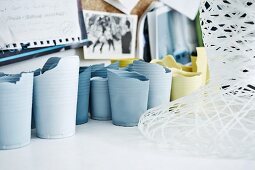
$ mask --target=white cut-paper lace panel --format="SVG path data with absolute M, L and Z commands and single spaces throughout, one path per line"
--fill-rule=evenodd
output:
M 140 117 L 139 128 L 143 135 L 152 140 L 160 144 L 165 146 L 172 151 L 199 156 L 206 156 L 232 158 L 255 159 L 255 56 L 255 36 L 255 24 L 251 24 L 255 21 L 255 0 L 211 0 L 205 1 L 203 0 L 201 4 L 201 22 L 204 40 L 208 53 L 209 66 L 211 74 L 211 80 L 209 84 L 191 95 L 187 96 L 165 105 L 149 110 Z M 226 35 L 226 38 L 221 37 Z

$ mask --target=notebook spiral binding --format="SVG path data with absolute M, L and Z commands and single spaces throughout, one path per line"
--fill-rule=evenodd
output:
M 69 38 L 64 38 L 48 40 L 38 40 L 25 43 L 18 43 L 4 44 L 4 46 L 2 47 L 0 47 L 0 49 L 6 50 L 11 49 L 24 49 L 29 48 L 44 47 L 58 45 L 64 45 L 69 44 L 76 43 L 80 42 L 81 38 L 82 37 L 67 37 Z

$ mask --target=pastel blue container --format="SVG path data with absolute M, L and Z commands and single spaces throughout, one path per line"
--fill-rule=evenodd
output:
M 105 67 L 105 64 L 103 63 L 99 64 L 97 64 L 91 65 L 91 72 L 94 72 Z
M 121 68 L 120 69 L 120 70 L 127 71 L 133 71 L 133 64 L 129 64 L 128 66 Z
M 23 73 L 15 75 L 9 75 L 1 74 L 0 77 L 0 149 L 13 149 L 22 147 L 27 145 L 30 143 L 31 133 L 31 123 L 32 105 L 33 83 L 33 73 Z
M 80 67 L 79 76 L 79 82 L 78 93 L 77 110 L 76 121 L 76 125 L 80 125 L 88 122 L 88 113 L 89 103 L 90 87 L 91 69 L 91 67 Z
M 91 118 L 97 120 L 111 120 L 111 112 L 110 99 L 108 85 L 108 79 L 106 78 L 99 77 L 95 77 L 91 79 L 91 89 L 90 104 L 90 108 Z
M 79 59 L 78 55 L 73 57 L 65 57 L 61 58 L 55 57 L 49 59 L 44 66 L 41 73 L 34 78 L 34 92 L 33 109 L 35 118 L 36 130 L 37 137 L 50 139 L 61 138 L 69 137 L 75 135 L 76 116 L 78 91 L 79 69 Z
M 142 75 L 138 73 L 118 70 L 114 70 L 108 69 L 108 80 L 110 97 L 112 116 L 112 121 L 114 125 L 123 126 L 135 126 L 138 124 L 140 116 L 147 110 L 148 99 L 149 87 L 149 79 Z
M 132 66 L 132 70 L 141 74 L 147 77 L 150 81 L 149 95 L 148 104 L 148 109 L 159 106 L 159 105 L 164 104 L 170 101 L 172 78 L 172 71 L 157 64 L 155 64 L 147 63 L 143 61 L 134 61 Z
M 118 70 L 119 68 L 119 62 L 115 62 L 115 63 L 109 65 L 105 67 L 104 64 L 99 64 L 90 66 L 92 67 L 92 70 L 91 77 L 101 77 L 106 78 L 107 76 L 107 69 L 113 69 Z
M 36 129 L 35 119 L 34 106 L 32 103 L 32 116 L 31 125 L 31 129 Z M 35 70 L 34 72 L 34 76 L 37 76 L 41 74 L 42 70 L 43 69 L 38 68 L 40 69 Z

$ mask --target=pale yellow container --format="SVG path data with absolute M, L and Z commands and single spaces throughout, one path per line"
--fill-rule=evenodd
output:
M 199 89 L 203 84 L 202 74 L 200 73 L 187 72 L 179 70 L 173 69 L 172 68 L 173 74 L 172 86 L 171 93 L 171 101 L 175 100 L 190 94 Z
M 165 56 L 162 60 L 152 60 L 151 63 L 159 64 L 165 67 L 170 68 L 173 72 L 173 76 L 171 94 L 171 101 L 172 101 L 190 94 L 197 90 L 202 86 L 206 84 L 209 80 L 210 76 L 205 48 L 201 47 L 199 47 L 198 49 L 197 47 L 197 52 L 198 56 L 192 56 L 191 59 L 192 64 L 191 66 L 187 66 L 180 64 L 176 62 L 173 56 L 169 55 Z
M 138 60 L 138 58 L 126 58 L 122 59 L 111 59 L 111 63 L 119 62 L 119 67 L 125 67 L 129 65 L 130 64 L 131 64 L 136 60 Z

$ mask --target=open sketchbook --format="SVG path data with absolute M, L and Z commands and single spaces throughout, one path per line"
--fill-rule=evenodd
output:
M 1 0 L 0 3 L 0 50 L 13 49 L 20 49 L 23 47 L 30 48 L 50 46 L 57 45 L 63 45 L 63 44 L 79 42 L 82 38 L 82 33 L 80 25 L 79 12 L 79 1 L 75 0 L 39 0 L 35 1 L 23 0 Z
M 58 0 L 53 2 L 43 1 L 39 0 L 35 2 L 31 2 L 27 3 L 26 0 L 19 0 L 19 2 L 14 5 L 10 6 L 13 1 L 1 0 L 0 3 L 0 15 L 1 13 L 0 22 L 0 66 L 33 58 L 54 53 L 61 51 L 84 46 L 87 42 L 87 37 L 85 25 L 82 12 L 81 0 L 71 0 L 66 3 L 64 2 L 67 0 L 61 1 Z M 49 15 L 50 20 L 46 22 L 45 18 L 37 19 L 41 23 L 31 24 L 37 20 L 35 19 L 27 20 L 21 18 L 15 22 L 13 21 L 8 22 L 4 22 L 7 18 L 14 19 L 13 16 L 16 15 L 25 16 L 29 17 L 28 13 L 34 13 L 42 16 L 47 14 L 50 15 L 50 12 L 46 12 L 51 10 L 51 18 Z M 65 24 L 60 24 L 60 22 L 74 23 L 72 26 L 72 32 L 66 34 L 63 30 Z M 61 5 L 53 9 L 52 5 L 56 5 L 61 2 Z M 40 10 L 34 11 L 39 8 L 40 9 L 45 9 L 46 11 L 40 12 Z M 18 39 L 24 40 L 24 42 L 19 44 Z M 25 11 L 23 10 L 31 7 L 31 11 Z M 12 13 L 13 8 L 17 8 L 18 10 Z M 29 30 L 29 34 L 25 32 L 25 28 Z M 19 30 L 19 27 L 24 27 L 24 29 Z M 71 7 L 66 5 L 72 3 Z M 56 14 L 60 11 L 62 11 L 61 14 Z M 33 41 L 39 38 L 40 40 Z M 12 31 L 10 37 L 10 30 Z M 27 6 L 25 4 L 31 4 Z M 55 12 L 55 16 L 52 14 Z M 18 0 L 14 0 L 15 2 Z M 57 32 L 57 34 L 53 33 Z M 34 15 L 29 16 L 31 17 Z M 28 23 L 30 24 L 23 24 Z

